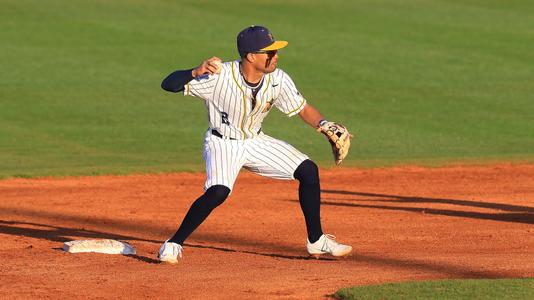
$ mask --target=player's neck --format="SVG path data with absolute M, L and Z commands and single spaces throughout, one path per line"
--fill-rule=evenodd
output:
M 264 75 L 264 73 L 255 69 L 252 65 L 245 62 L 241 62 L 239 66 L 241 75 L 242 75 L 246 82 L 253 85 L 257 85 L 262 79 Z

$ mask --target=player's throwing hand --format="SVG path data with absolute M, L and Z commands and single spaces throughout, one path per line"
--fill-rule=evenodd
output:
M 219 58 L 214 56 L 214 57 L 208 59 L 204 61 L 197 67 L 192 70 L 192 75 L 193 77 L 197 77 L 202 75 L 207 74 L 211 75 L 220 73 L 222 60 Z

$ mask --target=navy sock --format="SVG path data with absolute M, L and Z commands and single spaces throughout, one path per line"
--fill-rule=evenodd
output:
M 223 203 L 230 193 L 230 189 L 228 187 L 221 185 L 215 185 L 206 190 L 206 192 L 193 203 L 177 231 L 169 241 L 182 245 L 184 242 L 192 233 L 208 216 L 216 207 Z
M 308 240 L 312 243 L 316 242 L 323 234 L 321 226 L 320 215 L 320 187 L 318 167 L 312 160 L 304 160 L 296 170 L 293 176 L 300 182 L 299 189 L 299 202 L 305 218 L 306 225 L 308 236 Z

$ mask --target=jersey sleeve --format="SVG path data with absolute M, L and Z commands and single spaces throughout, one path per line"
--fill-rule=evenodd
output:
M 291 117 L 297 114 L 305 107 L 306 101 L 304 97 L 300 93 L 296 87 L 292 79 L 284 72 L 282 72 L 281 77 L 280 87 L 280 91 L 277 97 L 274 102 L 275 107 L 284 113 L 289 117 Z
M 212 97 L 215 87 L 219 75 L 212 75 L 204 74 L 206 75 L 199 76 L 195 78 L 185 85 L 183 93 L 186 96 L 192 96 L 206 100 L 208 100 Z

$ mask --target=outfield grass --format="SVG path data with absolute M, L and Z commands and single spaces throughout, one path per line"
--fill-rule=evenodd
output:
M 411 300 L 422 299 L 440 299 L 463 300 L 488 299 L 503 300 L 507 299 L 512 300 L 527 300 L 534 299 L 534 279 L 511 279 L 489 280 L 451 280 L 412 282 L 379 285 L 365 286 L 342 289 L 335 294 L 342 299 L 353 300 L 359 299 L 374 300 L 394 300 L 407 299 Z
M 207 124 L 204 105 L 195 99 L 163 92 L 159 86 L 162 78 L 175 69 L 192 67 L 205 58 L 216 55 L 226 60 L 236 59 L 235 34 L 252 23 L 268 26 L 277 38 L 290 41 L 289 47 L 280 52 L 280 66 L 291 75 L 304 96 L 330 119 L 344 123 L 355 132 L 356 140 L 345 165 L 374 166 L 415 163 L 429 165 L 463 161 L 534 161 L 534 83 L 534 17 L 534 1 L 467 0 L 463 1 L 271 1 L 258 3 L 246 1 L 154 1 L 126 0 L 114 1 L 1 0 L 0 20 L 0 177 L 203 170 L 201 143 Z M 330 150 L 326 141 L 296 118 L 289 119 L 274 111 L 265 122 L 264 131 L 290 142 L 326 167 L 332 166 Z

